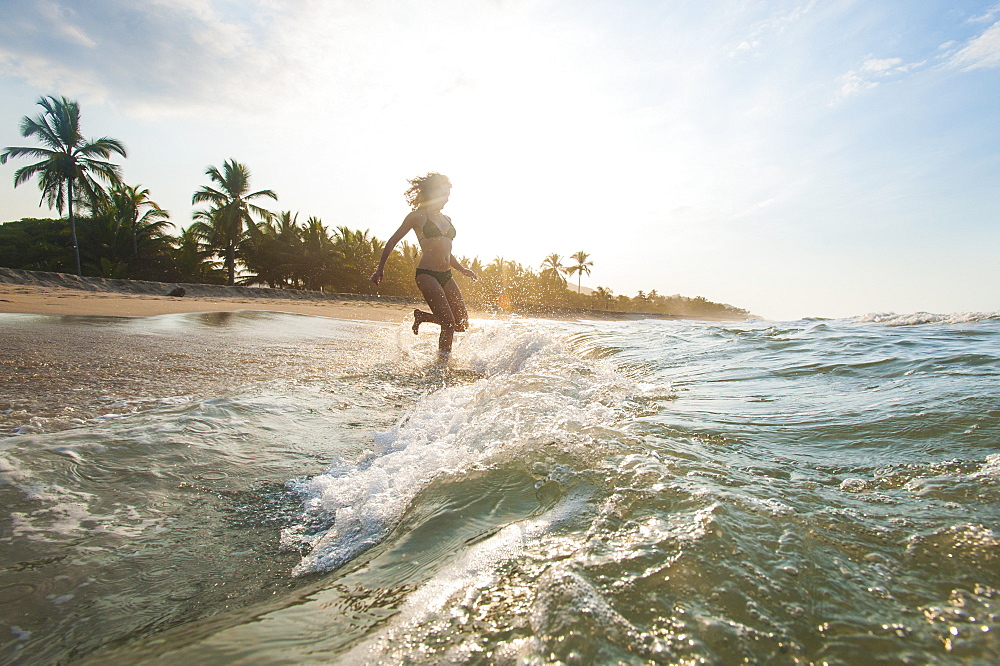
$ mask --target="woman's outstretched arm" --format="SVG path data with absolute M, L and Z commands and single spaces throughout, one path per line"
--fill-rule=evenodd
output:
M 381 255 L 379 263 L 377 268 L 370 278 L 373 283 L 377 285 L 382 281 L 385 265 L 395 247 L 399 242 L 410 230 L 413 226 L 413 213 L 410 213 L 401 225 L 386 243 Z
M 478 274 L 471 270 L 464 267 L 461 264 L 454 255 L 451 255 L 450 260 L 450 266 L 458 271 L 465 276 L 474 280 L 478 280 Z

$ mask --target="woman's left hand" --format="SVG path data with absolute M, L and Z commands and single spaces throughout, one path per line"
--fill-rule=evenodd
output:
M 478 280 L 479 278 L 478 274 L 470 269 L 463 268 L 461 272 L 465 276 L 473 280 Z

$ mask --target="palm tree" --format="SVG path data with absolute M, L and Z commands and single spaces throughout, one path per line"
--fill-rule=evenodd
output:
M 172 225 L 169 221 L 170 214 L 151 199 L 149 189 L 139 185 L 134 187 L 123 185 L 113 189 L 109 194 L 109 198 L 114 204 L 121 226 L 127 230 L 131 238 L 131 250 L 133 258 L 139 255 L 140 241 L 165 235 L 166 228 Z
M 297 214 L 290 211 L 284 211 L 256 224 L 254 233 L 245 234 L 240 241 L 237 248 L 244 264 L 254 275 L 248 277 L 242 282 L 247 283 L 263 282 L 272 288 L 293 286 L 297 288 L 299 281 L 296 266 L 302 253 L 301 231 L 297 222 Z
M 82 266 L 89 275 L 95 275 L 107 278 L 127 278 L 129 248 L 130 244 L 127 236 L 120 227 L 113 206 L 108 201 L 104 200 L 92 207 L 90 217 L 79 220 L 79 246 Z
M 154 279 L 165 262 L 169 263 L 171 240 L 167 232 L 169 213 L 149 198 L 149 189 L 118 184 L 90 204 L 90 220 L 80 220 L 80 240 L 81 260 L 88 271 L 110 278 L 109 270 L 120 276 L 135 279 Z
M 581 282 L 582 278 L 582 274 L 586 273 L 589 277 L 594 262 L 588 261 L 590 255 L 582 250 L 571 255 L 570 258 L 578 263 L 565 267 L 566 273 L 570 275 L 576 273 L 578 276 L 578 294 L 582 292 Z
M 593 293 L 592 296 L 593 301 L 598 305 L 606 309 L 610 308 L 614 298 L 611 290 L 602 286 L 598 286 Z
M 375 289 L 368 277 L 374 271 L 385 243 L 369 235 L 369 230 L 352 230 L 346 226 L 339 226 L 333 231 L 332 238 L 334 251 L 340 270 L 334 285 L 337 289 L 354 293 L 374 293 Z
M 279 212 L 273 222 L 266 227 L 273 233 L 272 248 L 274 268 L 278 269 L 282 274 L 282 279 L 286 286 L 290 283 L 292 287 L 299 289 L 301 281 L 300 267 L 303 250 L 303 230 L 298 223 L 298 214 L 290 211 Z
M 179 281 L 184 282 L 217 284 L 224 281 L 224 272 L 212 258 L 214 252 L 202 244 L 196 230 L 189 227 L 181 232 L 180 237 L 175 240 L 174 261 Z
M 566 269 L 562 264 L 562 257 L 558 254 L 554 253 L 547 256 L 540 266 L 542 270 L 540 276 L 547 282 L 555 283 L 561 286 L 565 286 L 567 280 L 564 276 Z
M 488 305 L 495 304 L 503 310 L 510 310 L 514 304 L 514 297 L 523 295 L 517 293 L 524 270 L 520 264 L 512 260 L 506 260 L 503 256 L 498 256 L 484 268 L 481 274 L 481 284 L 478 291 Z
M 206 243 L 224 257 L 224 263 L 228 273 L 228 284 L 235 284 L 236 249 L 245 235 L 255 233 L 257 228 L 253 215 L 270 220 L 272 213 L 250 202 L 255 199 L 266 197 L 277 201 L 277 195 L 271 190 L 249 191 L 250 172 L 246 166 L 231 159 L 224 162 L 222 171 L 211 165 L 205 173 L 218 187 L 204 186 L 192 196 L 192 204 L 207 203 L 211 206 L 209 210 L 195 212 L 195 232 Z
M 22 118 L 20 132 L 25 138 L 36 136 L 46 147 L 7 147 L 0 156 L 0 165 L 12 157 L 40 158 L 38 162 L 19 168 L 14 175 L 15 188 L 37 175 L 39 179 L 39 188 L 43 194 L 42 200 L 61 214 L 64 206 L 68 209 L 68 216 L 78 275 L 82 275 L 74 212 L 74 201 L 81 194 L 93 201 L 102 190 L 94 176 L 110 184 L 119 184 L 121 179 L 120 166 L 106 161 L 114 152 L 126 158 L 126 149 L 120 141 L 107 137 L 86 141 L 80 132 L 80 109 L 77 102 L 50 96 L 40 98 L 37 102 L 45 111 L 33 119 L 26 116 Z
M 297 269 L 306 289 L 314 290 L 321 289 L 333 267 L 335 252 L 332 239 L 320 218 L 311 215 L 301 229 L 301 252 Z
M 516 271 L 516 263 L 512 260 L 507 260 L 501 256 L 497 256 L 486 268 L 486 272 L 490 277 L 494 277 L 500 287 L 506 287 L 510 278 Z

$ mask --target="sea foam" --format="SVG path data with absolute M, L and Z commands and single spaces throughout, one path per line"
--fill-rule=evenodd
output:
M 570 353 L 555 336 L 528 322 L 502 326 L 485 323 L 470 333 L 453 361 L 482 376 L 470 384 L 443 387 L 422 397 L 393 430 L 374 433 L 371 449 L 359 460 L 336 459 L 325 472 L 312 478 L 291 481 L 286 485 L 303 498 L 302 520 L 282 532 L 282 545 L 303 552 L 303 557 L 292 573 L 298 575 L 337 568 L 384 539 L 399 521 L 416 496 L 434 480 L 477 467 L 488 467 L 496 458 L 509 459 L 525 446 L 556 445 L 568 439 L 566 433 L 580 434 L 616 420 L 631 384 L 612 370 Z
M 888 326 L 908 326 L 930 324 L 958 324 L 1000 320 L 1000 311 L 996 312 L 966 312 L 946 314 L 937 314 L 922 312 L 907 314 L 885 313 L 870 313 L 855 318 L 851 320 L 858 323 L 879 323 Z

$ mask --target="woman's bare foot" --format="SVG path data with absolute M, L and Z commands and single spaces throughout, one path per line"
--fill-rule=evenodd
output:
M 413 310 L 414 322 L 412 328 L 413 332 L 416 336 L 419 331 L 419 326 L 423 323 L 430 321 L 433 321 L 433 315 L 418 309 Z

